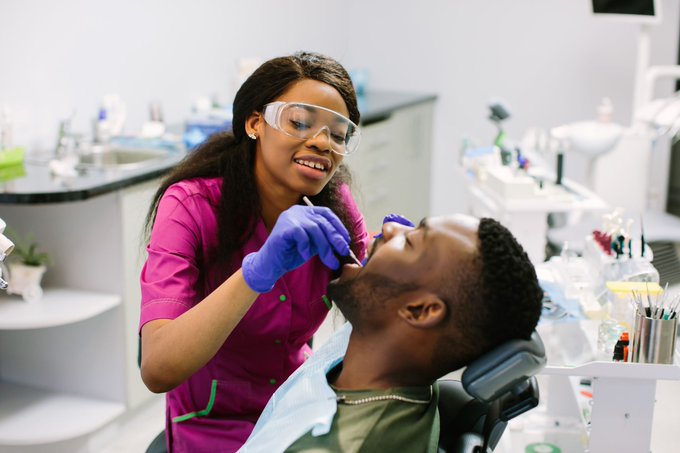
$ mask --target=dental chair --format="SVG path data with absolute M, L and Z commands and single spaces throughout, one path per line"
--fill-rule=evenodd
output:
M 539 334 L 535 331 L 529 340 L 513 340 L 500 345 L 472 362 L 465 370 L 460 381 L 442 379 L 438 381 L 440 392 L 439 403 L 440 425 L 439 453 L 488 453 L 495 449 L 510 419 L 514 418 L 537 406 L 539 399 L 539 390 L 535 376 L 546 364 L 545 350 Z
M 497 445 L 510 419 L 514 418 L 537 406 L 539 399 L 539 390 L 535 375 L 546 365 L 546 356 L 542 341 L 538 333 L 534 332 L 529 340 L 512 340 L 498 346 L 472 362 L 464 371 L 461 381 L 442 379 L 438 381 L 440 390 L 439 403 L 440 427 L 439 453 L 491 453 Z M 164 430 L 153 441 L 145 453 L 167 453 Z

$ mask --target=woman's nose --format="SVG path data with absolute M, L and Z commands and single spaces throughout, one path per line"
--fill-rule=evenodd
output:
M 308 140 L 311 146 L 315 147 L 321 151 L 331 151 L 332 147 L 331 142 L 331 132 L 328 126 L 323 126 L 315 135 Z

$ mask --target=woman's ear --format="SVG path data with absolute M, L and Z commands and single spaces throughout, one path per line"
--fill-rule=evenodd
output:
M 445 302 L 436 295 L 429 293 L 418 295 L 402 305 L 398 311 L 399 317 L 414 327 L 421 328 L 432 328 L 445 320 L 448 308 Z
M 255 139 L 261 135 L 261 130 L 263 125 L 264 119 L 260 112 L 253 112 L 246 120 L 245 125 L 245 129 L 246 135 L 250 137 L 251 139 Z

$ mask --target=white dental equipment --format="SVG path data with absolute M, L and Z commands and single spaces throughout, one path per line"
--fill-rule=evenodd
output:
M 6 258 L 10 254 L 14 248 L 14 245 L 3 233 L 7 224 L 0 218 L 0 262 L 1 264 Z M 2 278 L 2 267 L 0 267 L 0 289 L 5 289 L 8 287 L 8 283 Z

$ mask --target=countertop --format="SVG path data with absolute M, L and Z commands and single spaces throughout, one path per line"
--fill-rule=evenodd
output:
M 432 94 L 425 94 L 381 91 L 374 91 L 358 97 L 358 104 L 361 115 L 361 125 L 366 125 L 386 118 L 396 109 L 403 108 L 422 103 L 429 102 L 436 100 L 436 95 Z
M 27 157 L 25 164 L 25 175 L 0 184 L 0 204 L 31 204 L 69 202 L 83 200 L 114 191 L 164 175 L 181 161 L 186 154 L 178 151 L 169 153 L 167 158 L 134 170 L 110 169 L 89 169 L 74 177 L 56 177 L 50 174 L 46 159 L 38 160 Z M 371 91 L 358 98 L 362 126 L 388 118 L 394 110 L 421 103 L 434 101 L 437 97 L 432 94 L 425 94 L 379 91 Z

